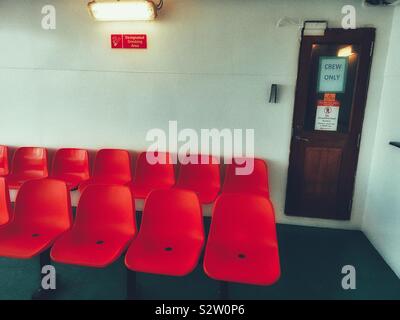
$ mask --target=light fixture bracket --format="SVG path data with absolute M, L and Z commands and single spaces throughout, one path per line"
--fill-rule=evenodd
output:
M 305 20 L 303 26 L 302 33 L 302 37 L 305 36 L 324 36 L 325 32 L 328 27 L 328 22 L 325 20 Z

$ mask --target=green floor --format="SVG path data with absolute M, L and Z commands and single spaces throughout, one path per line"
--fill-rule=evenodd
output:
M 233 284 L 229 285 L 229 294 L 231 299 L 400 299 L 400 281 L 361 232 L 283 225 L 277 225 L 278 231 L 282 272 L 282 277 L 278 283 L 270 287 L 263 287 Z M 61 284 L 56 299 L 124 299 L 126 291 L 125 284 L 126 273 L 122 258 L 107 269 L 95 269 L 56 264 L 57 275 Z M 206 277 L 200 265 L 191 275 L 183 278 L 177 278 L 144 274 L 139 274 L 137 280 L 140 299 L 218 299 L 218 283 Z M 0 258 L 0 299 L 30 299 L 31 294 L 39 283 L 39 259 L 17 260 Z M 357 290 L 343 290 L 341 286 L 341 270 L 343 265 L 353 265 L 357 272 Z M 209 222 L 208 218 L 205 223 L 208 230 Z

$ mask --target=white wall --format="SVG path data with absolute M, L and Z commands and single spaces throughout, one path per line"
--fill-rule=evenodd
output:
M 177 120 L 181 128 L 255 128 L 256 155 L 270 162 L 272 196 L 276 209 L 278 222 L 318 225 L 348 228 L 359 228 L 361 224 L 377 117 L 393 11 L 389 8 L 362 8 L 360 0 L 323 1 L 319 0 L 166 0 L 159 20 L 151 23 L 101 23 L 92 21 L 87 12 L 85 0 L 1 0 L 0 5 L 0 38 L 1 48 L 0 71 L 0 108 L 2 120 L 0 127 L 1 143 L 11 145 L 39 145 L 49 147 L 71 146 L 92 148 L 117 147 L 141 150 L 146 148 L 145 137 L 148 130 L 155 127 L 167 128 L 168 120 Z M 331 27 L 339 27 L 342 16 L 341 9 L 344 4 L 354 4 L 357 9 L 357 26 L 373 26 L 377 28 L 377 38 L 360 159 L 352 218 L 351 222 L 335 222 L 287 217 L 283 214 L 299 43 L 297 27 L 275 28 L 276 21 L 283 16 L 305 19 L 328 19 Z M 149 40 L 149 49 L 144 51 L 110 50 L 110 33 L 147 33 Z M 54 4 L 57 10 L 57 28 L 54 32 L 41 30 L 41 7 L 46 4 Z M 283 85 L 279 104 L 267 104 L 270 83 Z
M 363 224 L 363 230 L 385 259 L 397 274 L 400 278 L 400 149 L 388 145 L 389 141 L 400 141 L 400 98 L 399 94 L 400 86 L 400 7 L 396 8 L 392 31 L 380 109 L 372 161 L 371 171 Z

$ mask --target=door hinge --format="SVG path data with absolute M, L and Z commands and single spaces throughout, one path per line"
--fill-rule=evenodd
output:
M 361 137 L 361 133 L 359 133 L 357 139 L 357 148 L 360 148 Z
M 372 57 L 373 53 L 374 45 L 374 41 L 371 42 L 370 53 L 370 57 Z

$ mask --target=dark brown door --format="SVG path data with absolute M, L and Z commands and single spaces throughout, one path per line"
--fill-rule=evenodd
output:
M 366 101 L 375 34 L 375 28 L 362 28 L 357 30 L 327 29 L 324 36 L 304 36 L 301 43 L 293 122 L 293 134 L 291 144 L 285 211 L 287 215 L 344 220 L 350 219 L 350 217 L 362 126 Z

